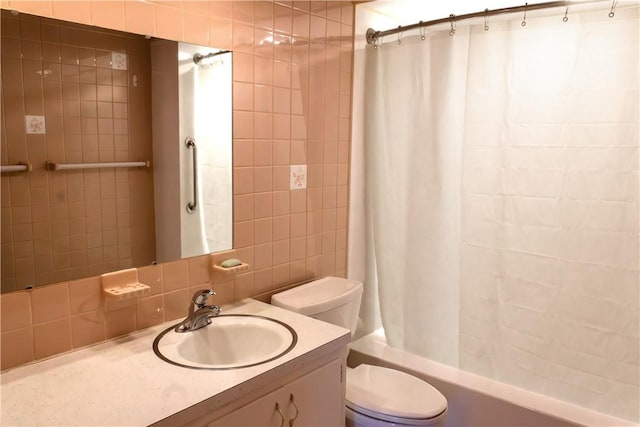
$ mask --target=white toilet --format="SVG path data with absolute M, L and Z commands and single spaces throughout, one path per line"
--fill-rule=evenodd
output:
M 445 397 L 431 385 L 413 376 L 393 369 L 363 364 L 347 371 L 346 398 L 346 425 L 358 427 L 420 426 L 442 424 L 447 412 L 447 402 Z M 357 322 L 363 288 L 361 283 L 341 278 L 326 277 L 271 296 L 273 305 L 350 329 L 353 336 Z

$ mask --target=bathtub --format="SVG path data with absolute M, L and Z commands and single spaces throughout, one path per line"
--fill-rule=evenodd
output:
M 383 331 L 379 330 L 352 342 L 347 364 L 352 367 L 364 363 L 394 368 L 414 375 L 430 383 L 444 394 L 448 401 L 448 415 L 443 426 L 450 427 L 480 426 L 493 427 L 501 426 L 510 427 L 530 426 L 535 427 L 606 426 L 617 427 L 638 425 L 627 421 L 493 380 L 423 358 L 387 345 Z

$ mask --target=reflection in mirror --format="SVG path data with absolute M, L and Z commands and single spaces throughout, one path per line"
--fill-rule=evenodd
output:
M 192 46 L 99 28 L 2 10 L 1 24 L 2 122 L 0 159 L 4 170 L 1 176 L 1 288 L 3 292 L 101 274 L 105 272 L 187 257 L 231 247 L 232 224 L 231 219 L 231 52 L 212 56 L 195 64 L 192 55 L 217 53 L 220 49 Z M 31 170 L 8 171 L 5 166 L 28 162 Z M 196 151 L 184 142 L 189 138 L 196 141 Z M 188 213 L 187 202 L 198 207 Z M 167 51 L 155 58 L 161 46 Z M 62 170 L 70 163 L 74 169 Z M 194 150 L 199 160 L 194 163 Z
M 163 262 L 231 248 L 232 224 L 232 143 L 232 128 L 231 52 L 183 43 L 155 39 L 151 43 L 154 161 L 156 167 L 155 184 L 157 260 Z M 177 98 L 178 102 L 166 102 Z

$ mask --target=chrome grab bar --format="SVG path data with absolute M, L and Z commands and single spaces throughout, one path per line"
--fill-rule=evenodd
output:
M 197 160 L 197 150 L 195 140 L 191 137 L 187 137 L 185 140 L 185 144 L 187 149 L 192 148 L 193 150 L 192 165 L 193 163 L 193 201 L 186 204 L 186 209 L 189 214 L 193 214 L 197 210 L 198 206 L 198 183 Z
M 0 166 L 0 172 L 3 173 L 21 172 L 24 171 L 29 172 L 27 171 L 32 171 L 32 167 L 31 163 L 27 162 L 19 162 L 18 164 L 12 165 L 4 165 Z
M 91 169 L 104 168 L 123 168 L 146 167 L 150 167 L 151 165 L 150 161 L 122 162 L 110 162 L 88 163 L 59 163 L 46 161 L 45 168 L 52 171 L 65 170 Z

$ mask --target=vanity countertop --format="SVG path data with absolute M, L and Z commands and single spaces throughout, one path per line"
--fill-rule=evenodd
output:
M 157 334 L 178 321 L 169 322 L 107 342 L 46 360 L 9 370 L 1 374 L 1 407 L 0 426 L 37 425 L 74 426 L 117 426 L 150 425 L 185 410 L 213 411 L 245 393 L 293 371 L 320 356 L 343 348 L 351 339 L 348 330 L 256 301 L 249 299 L 224 307 L 224 314 L 239 313 L 254 314 L 273 318 L 289 324 L 298 333 L 298 342 L 290 352 L 273 361 L 252 367 L 220 371 L 188 369 L 172 365 L 159 359 L 152 350 L 152 344 Z

